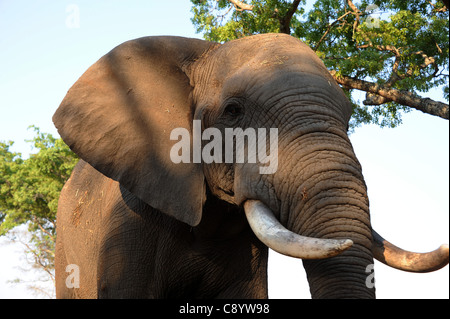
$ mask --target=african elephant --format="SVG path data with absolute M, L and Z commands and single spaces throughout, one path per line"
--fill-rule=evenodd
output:
M 71 88 L 52 118 L 62 138 L 81 159 L 62 191 L 57 216 L 56 271 L 56 292 L 58 298 L 180 298 L 267 298 L 267 271 L 268 247 L 287 255 L 302 259 L 313 298 L 375 298 L 375 290 L 366 282 L 374 257 L 391 266 L 404 270 L 421 272 L 439 269 L 448 263 L 448 245 L 431 252 L 420 254 L 403 251 L 382 238 L 371 228 L 367 192 L 361 168 L 347 134 L 352 107 L 321 61 L 309 47 L 293 37 L 281 34 L 263 34 L 221 44 L 181 37 L 145 37 L 126 42 L 116 47 L 88 69 Z M 231 144 L 226 146 L 227 133 L 242 129 L 244 160 L 238 161 L 238 134 L 230 136 Z M 250 161 L 250 152 L 255 150 L 248 128 L 258 129 L 258 161 Z M 67 265 L 77 265 L 79 272 L 79 283 L 67 285 Z M 263 140 L 263 133 L 275 128 L 277 133 L 272 156 L 264 157 L 272 146 L 272 138 Z M 176 130 L 190 134 L 183 144 Z M 218 147 L 205 147 L 214 139 Z M 266 173 L 260 169 L 272 165 L 273 169 Z

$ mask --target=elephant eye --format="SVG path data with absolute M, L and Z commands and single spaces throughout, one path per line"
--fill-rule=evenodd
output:
M 237 116 L 241 114 L 242 112 L 242 107 L 238 105 L 234 104 L 229 104 L 225 109 L 224 113 L 228 115 L 235 116 Z

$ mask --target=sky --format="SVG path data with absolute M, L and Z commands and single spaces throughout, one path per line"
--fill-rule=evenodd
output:
M 33 131 L 27 129 L 31 125 L 35 125 L 45 132 L 58 136 L 51 119 L 54 112 L 70 87 L 86 69 L 103 55 L 122 42 L 143 36 L 170 35 L 200 38 L 191 22 L 190 0 L 166 1 L 115 1 L 51 1 L 37 0 L 28 2 L 0 0 L 0 141 L 15 141 L 12 150 L 27 155 L 32 151 L 29 144 L 24 141 L 33 137 Z M 380 128 L 371 124 L 359 127 L 350 137 L 362 167 L 369 193 L 372 225 L 377 232 L 396 245 L 409 250 L 420 252 L 430 251 L 449 241 L 449 122 L 417 111 L 413 111 L 403 116 L 403 124 L 396 129 Z M 412 274 L 393 269 L 376 262 L 375 267 L 377 298 L 449 298 L 449 267 L 429 274 Z M 306 276 L 300 261 L 271 252 L 269 260 L 269 298 L 310 298 Z M 0 238 L 0 298 L 35 298 L 32 294 L 21 285 L 12 285 L 5 282 L 20 277 L 29 277 L 35 275 L 19 271 L 19 267 L 28 267 L 23 259 L 22 246 Z M 429 97 L 443 101 L 439 90 L 428 93 Z

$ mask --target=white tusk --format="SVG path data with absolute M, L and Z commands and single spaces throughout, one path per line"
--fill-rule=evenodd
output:
M 390 243 L 381 236 L 374 230 L 372 230 L 373 241 L 372 250 L 374 257 L 379 261 L 391 267 L 402 270 L 412 272 L 417 272 L 421 273 L 434 271 L 444 267 L 449 263 L 449 245 L 442 245 L 435 250 L 427 253 L 418 253 L 406 251 Z
M 257 237 L 267 246 L 277 252 L 292 257 L 304 259 L 321 259 L 336 256 L 352 246 L 353 241 L 348 239 L 338 240 L 340 239 L 323 239 L 307 237 L 299 235 L 288 230 L 276 219 L 272 211 L 264 204 L 258 200 L 247 200 L 244 204 L 246 216 L 251 228 Z

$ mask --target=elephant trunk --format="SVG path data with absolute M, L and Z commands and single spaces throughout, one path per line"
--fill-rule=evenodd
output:
M 287 227 L 297 233 L 307 236 L 326 239 L 332 238 L 336 240 L 342 239 L 351 240 L 354 244 L 339 255 L 329 258 L 314 260 L 303 259 L 303 264 L 306 271 L 310 287 L 312 298 L 375 298 L 375 289 L 373 284 L 370 280 L 373 276 L 373 268 L 372 239 L 367 192 L 361 175 L 357 171 L 351 172 L 343 168 L 320 173 L 321 177 L 313 182 L 307 180 L 300 185 L 303 195 L 298 196 L 293 202 L 287 223 Z
M 272 249 L 286 255 L 302 258 L 313 298 L 374 298 L 375 294 L 373 269 L 374 257 L 387 264 L 400 269 L 411 271 L 428 271 L 436 269 L 448 263 L 448 246 L 444 246 L 434 252 L 420 255 L 403 251 L 390 244 L 371 229 L 367 188 L 362 174 L 362 170 L 344 129 L 330 117 L 327 121 L 316 120 L 318 110 L 307 114 L 308 107 L 304 107 L 304 112 L 286 114 L 279 112 L 286 118 L 290 118 L 296 129 L 285 128 L 286 132 L 280 131 L 279 149 L 284 151 L 278 153 L 278 170 L 275 174 L 256 178 L 251 182 L 256 174 L 251 174 L 255 167 L 247 165 L 240 167 L 238 177 L 235 181 L 235 190 L 239 196 L 237 202 L 243 203 L 249 223 L 258 238 Z M 303 120 L 309 116 L 311 123 L 303 126 Z M 411 265 L 421 259 L 417 268 Z
M 280 154 L 280 167 L 287 170 L 274 177 L 275 185 L 286 185 L 285 191 L 278 194 L 280 201 L 280 221 L 288 229 L 303 236 L 322 239 L 349 240 L 353 242 L 352 246 L 334 257 L 321 259 L 304 259 L 303 264 L 307 274 L 312 298 L 375 298 L 375 288 L 368 278 L 373 278 L 372 230 L 370 221 L 369 202 L 361 167 L 345 132 L 327 127 L 321 132 L 316 131 L 298 136 L 286 146 L 292 150 L 292 154 Z
M 317 171 L 303 170 L 311 175 L 306 178 L 304 172 L 293 176 L 300 176 L 300 182 L 292 181 L 288 185 L 295 185 L 296 189 L 292 190 L 287 194 L 295 194 L 290 200 L 286 197 L 282 202 L 287 204 L 277 214 L 281 221 L 280 223 L 273 212 L 261 201 L 248 199 L 244 204 L 245 213 L 252 229 L 258 238 L 270 248 L 280 253 L 302 259 L 306 270 L 313 298 L 375 298 L 375 291 L 373 281 L 373 256 L 391 267 L 414 272 L 426 272 L 438 269 L 448 264 L 449 255 L 448 246 L 444 245 L 435 251 L 421 254 L 405 251 L 391 244 L 373 230 L 370 223 L 367 192 L 359 164 L 356 159 L 345 157 L 331 163 L 332 169 L 319 161 L 321 155 L 316 153 L 314 166 Z

